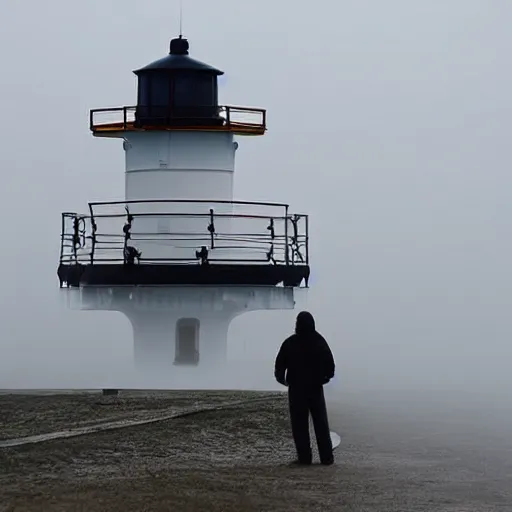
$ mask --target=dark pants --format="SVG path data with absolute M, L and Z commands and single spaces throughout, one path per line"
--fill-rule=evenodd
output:
M 290 417 L 293 437 L 297 452 L 299 462 L 306 463 L 310 463 L 312 459 L 312 454 L 309 429 L 309 414 L 311 414 L 321 463 L 330 463 L 333 459 L 333 452 L 323 387 L 305 388 L 290 386 L 288 392 Z

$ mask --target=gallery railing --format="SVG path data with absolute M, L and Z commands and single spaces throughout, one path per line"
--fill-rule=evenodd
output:
M 308 215 L 290 214 L 288 205 L 272 203 L 229 201 L 152 200 L 152 201 L 89 202 L 89 213 L 84 215 L 68 212 L 62 214 L 60 263 L 64 265 L 80 264 L 84 265 L 105 264 L 209 264 L 222 263 L 226 264 L 255 263 L 281 265 L 309 265 L 309 250 Z
M 127 106 L 111 108 L 91 109 L 89 115 L 90 130 L 95 133 L 114 131 L 129 131 L 139 129 L 200 129 L 204 130 L 208 126 L 212 129 L 254 134 L 263 134 L 266 130 L 266 110 L 260 108 L 222 105 L 218 106 L 165 106 L 153 105 L 149 106 Z

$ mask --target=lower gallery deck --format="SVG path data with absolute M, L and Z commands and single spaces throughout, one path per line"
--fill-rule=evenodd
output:
M 61 286 L 181 285 L 250 286 L 276 286 L 297 287 L 307 283 L 310 273 L 308 243 L 308 217 L 303 214 L 291 214 L 286 204 L 245 202 L 240 201 L 180 200 L 149 200 L 145 201 L 122 201 L 89 203 L 89 215 L 66 212 L 62 214 L 61 250 L 58 273 Z
M 250 264 L 209 264 L 205 265 L 197 264 L 192 265 L 176 264 L 141 264 L 127 265 L 122 263 L 104 264 L 72 264 L 59 264 L 58 275 L 61 286 L 78 287 L 82 285 L 94 286 L 153 285 L 180 285 L 251 286 L 276 286 L 280 284 L 289 287 L 299 287 L 303 281 L 308 282 L 310 271 L 309 265 L 272 265 Z

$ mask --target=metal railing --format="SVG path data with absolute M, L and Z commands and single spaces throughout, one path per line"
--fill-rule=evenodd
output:
M 309 250 L 308 215 L 290 214 L 288 205 L 273 203 L 234 201 L 185 200 L 153 200 L 149 201 L 122 201 L 89 203 L 89 213 L 83 215 L 72 212 L 62 212 L 60 263 L 67 265 L 77 264 L 92 265 L 96 263 L 119 264 L 140 264 L 155 263 L 164 264 L 255 263 L 279 265 L 309 265 Z
M 125 131 L 136 128 L 172 126 L 203 126 L 208 125 L 220 127 L 229 130 L 246 129 L 247 131 L 262 132 L 266 131 L 266 110 L 257 108 L 234 106 L 209 106 L 171 107 L 167 106 L 129 106 L 110 108 L 94 109 L 90 110 L 89 121 L 91 132 L 117 128 Z

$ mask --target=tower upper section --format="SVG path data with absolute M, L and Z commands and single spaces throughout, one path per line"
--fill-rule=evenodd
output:
M 242 107 L 220 106 L 218 102 L 218 76 L 223 75 L 222 71 L 190 57 L 188 41 L 181 37 L 171 40 L 169 54 L 135 71 L 138 79 L 137 106 L 90 110 L 90 128 L 95 135 L 112 135 L 116 132 L 133 131 L 164 130 L 228 131 L 240 135 L 263 135 L 266 130 L 266 112 L 262 109 Z

